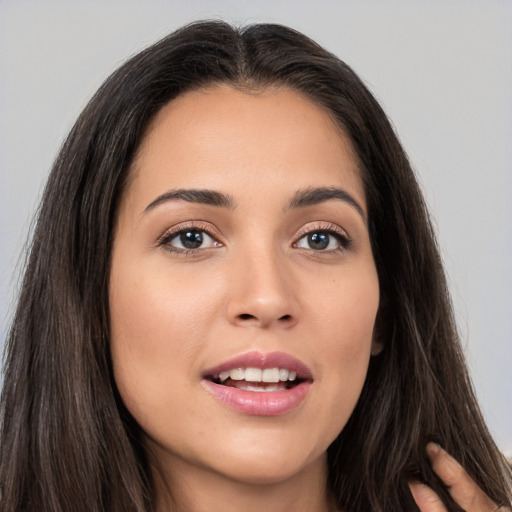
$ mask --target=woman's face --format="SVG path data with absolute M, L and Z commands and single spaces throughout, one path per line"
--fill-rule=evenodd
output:
M 344 427 L 360 395 L 372 351 L 378 350 L 372 340 L 379 299 L 379 286 L 368 233 L 365 196 L 352 146 L 326 112 L 299 94 L 283 87 L 254 94 L 242 93 L 225 85 L 183 95 L 162 108 L 145 136 L 118 212 L 110 280 L 111 348 L 116 383 L 124 403 L 144 431 L 146 447 L 164 467 L 183 472 L 193 468 L 248 482 L 278 482 L 313 467 L 326 467 L 325 450 Z

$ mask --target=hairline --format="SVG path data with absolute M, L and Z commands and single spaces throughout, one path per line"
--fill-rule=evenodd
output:
M 138 144 L 123 178 L 122 183 L 117 199 L 116 209 L 114 213 L 113 235 L 115 235 L 120 208 L 124 199 L 136 180 L 141 170 L 140 165 L 140 158 L 145 142 L 154 128 L 157 119 L 162 111 L 180 97 L 195 93 L 204 93 L 213 92 L 218 89 L 224 87 L 255 97 L 267 94 L 274 94 L 281 91 L 288 91 L 298 95 L 321 110 L 326 116 L 342 142 L 346 143 L 351 157 L 355 163 L 355 170 L 357 177 L 361 180 L 364 203 L 368 206 L 366 183 L 364 178 L 366 171 L 349 131 L 328 106 L 307 92 L 282 80 L 278 80 L 258 83 L 256 79 L 241 78 L 240 80 L 213 80 L 194 85 L 181 91 L 162 105 L 154 112 L 141 131 Z M 364 220 L 368 221 L 368 211 Z

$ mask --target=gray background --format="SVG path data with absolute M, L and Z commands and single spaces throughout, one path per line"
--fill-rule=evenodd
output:
M 280 22 L 301 30 L 341 57 L 359 73 L 387 110 L 417 170 L 436 223 L 461 332 L 475 386 L 490 427 L 500 447 L 512 456 L 512 250 L 512 210 L 510 196 L 512 189 L 512 2 L 495 0 L 467 1 L 280 1 L 211 1 L 189 0 L 185 2 L 141 1 L 0 1 L 0 335 L 4 339 L 19 278 L 19 258 L 41 190 L 55 154 L 82 107 L 108 74 L 129 56 L 184 23 L 201 18 L 222 18 L 237 23 L 263 21 Z

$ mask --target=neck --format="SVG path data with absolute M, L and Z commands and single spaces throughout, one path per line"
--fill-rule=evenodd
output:
M 327 490 L 327 463 L 325 455 L 309 464 L 296 474 L 278 481 L 264 482 L 246 482 L 237 480 L 229 476 L 220 474 L 204 468 L 192 466 L 176 458 L 171 461 L 159 461 L 158 468 L 154 467 L 153 472 L 156 496 L 156 512 L 238 512 L 242 511 L 247 512 L 287 512 L 291 510 L 295 512 L 331 512 L 336 509 L 331 506 Z

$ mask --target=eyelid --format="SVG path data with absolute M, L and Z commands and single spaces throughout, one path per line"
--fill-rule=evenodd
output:
M 182 249 L 166 246 L 166 243 L 183 231 L 191 230 L 204 232 L 222 246 L 224 245 L 220 232 L 209 222 L 197 220 L 193 220 L 180 223 L 164 231 L 164 233 L 157 238 L 155 245 L 158 247 L 162 247 L 169 251 L 184 254 L 191 252 L 203 251 L 210 248 L 198 249 Z
M 340 249 L 344 250 L 349 248 L 352 243 L 352 239 L 347 232 L 347 231 L 336 224 L 326 221 L 315 221 L 302 226 L 295 236 L 293 244 L 294 246 L 305 236 L 316 231 L 323 231 L 338 236 L 341 240 L 342 245 L 345 245 Z M 325 251 L 329 253 L 333 251 Z

